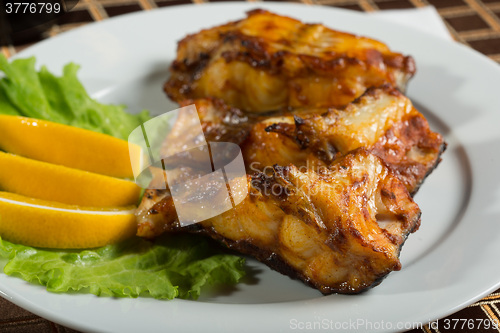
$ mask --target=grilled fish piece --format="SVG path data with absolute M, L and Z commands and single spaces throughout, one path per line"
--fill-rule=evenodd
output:
M 299 168 L 323 168 L 331 164 L 333 160 L 359 147 L 365 147 L 381 158 L 396 174 L 413 195 L 425 178 L 437 165 L 446 146 L 442 136 L 431 130 L 426 119 L 412 104 L 410 100 L 393 87 L 385 85 L 377 88 L 370 88 L 360 97 L 341 110 L 330 108 L 304 108 L 288 111 L 278 116 L 274 113 L 255 116 L 227 106 L 220 100 L 207 99 L 192 101 L 184 101 L 182 105 L 196 104 L 205 135 L 209 141 L 229 141 L 240 145 L 242 150 L 248 173 L 253 174 L 276 164 L 283 165 L 293 164 Z M 185 132 L 169 142 L 182 142 L 185 138 Z
M 282 273 L 301 280 L 327 294 L 335 292 L 344 293 L 357 293 L 376 285 L 390 272 L 402 268 L 398 258 L 401 247 L 409 234 L 418 228 L 420 221 L 420 211 L 403 185 L 379 158 L 364 149 L 359 149 L 334 162 L 320 173 L 310 169 L 303 171 L 292 165 L 284 167 L 275 166 L 271 175 L 260 173 L 248 178 L 249 196 L 233 209 L 213 218 L 182 228 L 172 216 L 174 206 L 167 189 L 160 192 L 153 190 L 148 191 L 138 211 L 139 230 L 145 231 L 157 221 L 162 221 L 161 229 L 170 232 L 186 231 L 206 234 L 236 250 L 253 256 L 270 267 Z
M 227 104 L 252 112 L 261 112 L 289 107 L 342 107 L 362 94 L 369 87 L 389 83 L 404 91 L 407 81 L 415 74 L 415 64 L 412 58 L 392 51 L 384 44 L 375 40 L 329 29 L 321 24 L 305 24 L 297 20 L 262 10 L 249 11 L 245 19 L 208 29 L 186 37 L 179 42 L 176 58 L 171 67 L 171 75 L 164 88 L 169 97 L 177 102 L 189 98 L 215 97 L 223 99 Z
M 293 122 L 289 117 L 286 122 L 273 124 L 265 129 L 269 132 L 275 132 L 292 139 L 299 145 L 303 153 L 311 152 L 327 165 L 335 158 L 359 147 L 365 147 L 378 156 L 391 168 L 412 194 L 416 193 L 426 176 L 430 174 L 440 161 L 440 157 L 446 146 L 443 137 L 439 134 L 431 130 L 426 119 L 412 104 L 410 100 L 393 87 L 387 85 L 377 88 L 370 88 L 359 98 L 342 110 L 328 109 L 324 114 L 317 114 L 307 117 L 294 116 Z M 262 154 L 249 147 L 247 151 L 248 163 Z M 262 164 L 273 162 L 260 157 Z

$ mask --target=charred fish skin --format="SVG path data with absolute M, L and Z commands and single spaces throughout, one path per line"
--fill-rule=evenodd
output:
M 239 144 L 241 148 L 249 175 L 263 170 L 275 164 L 286 165 L 290 163 L 300 168 L 324 168 L 331 164 L 333 160 L 357 148 L 365 147 L 383 160 L 403 182 L 411 193 L 415 194 L 425 179 L 437 166 L 446 147 L 445 139 L 439 134 L 431 129 L 427 120 L 413 105 L 410 99 L 389 84 L 378 87 L 372 87 L 354 101 L 341 109 L 331 108 L 305 108 L 290 110 L 278 114 L 274 113 L 255 115 L 227 106 L 222 100 L 202 99 L 183 103 L 194 103 L 197 107 L 205 135 L 211 141 L 217 141 L 221 139 Z
M 313 170 L 301 171 L 293 165 L 283 167 L 275 166 L 271 175 L 260 173 L 248 178 L 249 196 L 233 209 L 220 215 L 186 228 L 180 227 L 176 221 L 162 219 L 163 229 L 172 232 L 186 231 L 206 234 L 238 251 L 252 256 L 275 270 L 313 286 L 325 294 L 335 293 L 358 293 L 380 283 L 381 279 L 392 271 L 400 269 L 399 252 L 407 236 L 418 228 L 420 221 L 420 211 L 403 185 L 379 158 L 364 149 L 359 149 L 337 160 L 327 169 L 320 173 Z M 138 216 L 143 222 L 162 214 L 170 215 L 173 204 L 171 197 L 165 196 L 151 207 L 138 210 Z
M 289 120 L 284 123 L 276 123 L 266 127 L 266 131 L 294 141 L 302 151 L 303 156 L 309 153 L 327 165 L 334 159 L 354 149 L 365 147 L 383 160 L 407 187 L 411 194 L 415 194 L 427 176 L 437 167 L 446 148 L 446 143 L 439 133 L 432 131 L 427 120 L 399 90 L 389 85 L 370 88 L 362 95 L 342 109 L 325 108 L 324 112 L 304 117 L 294 116 L 293 121 Z
M 357 293 L 378 284 L 389 272 L 400 269 L 399 252 L 409 233 L 416 231 L 420 223 L 420 210 L 399 180 L 383 165 L 382 161 L 364 149 L 360 149 L 341 158 L 333 163 L 328 170 L 320 173 L 312 171 L 301 172 L 293 166 L 281 167 L 275 165 L 275 172 L 272 176 L 258 175 L 253 178 L 253 186 L 270 199 L 279 202 L 280 207 L 287 215 L 288 222 L 292 217 L 294 223 L 283 222 L 280 237 L 280 256 L 295 268 L 304 266 L 298 258 L 308 261 L 307 268 L 300 271 L 306 276 L 305 282 L 313 285 L 326 295 L 333 292 L 346 293 Z M 328 245 L 328 250 L 306 259 L 305 257 L 311 248 L 304 245 L 311 242 L 314 234 L 322 245 Z M 312 232 L 307 233 L 304 228 L 305 224 Z
M 171 76 L 164 86 L 165 93 L 174 101 L 211 97 L 223 99 L 227 104 L 251 112 L 263 112 L 290 107 L 339 107 L 344 106 L 363 93 L 367 88 L 388 83 L 404 91 L 408 81 L 416 72 L 413 58 L 392 51 L 384 44 L 375 40 L 329 29 L 321 24 L 306 24 L 294 19 L 262 10 L 248 11 L 245 19 L 201 31 L 186 37 L 178 43 L 177 56 L 171 67 Z

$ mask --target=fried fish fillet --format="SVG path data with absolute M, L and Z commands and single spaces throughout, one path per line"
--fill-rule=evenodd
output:
M 176 58 L 171 67 L 171 76 L 163 88 L 173 101 L 211 97 L 223 99 L 227 104 L 252 112 L 261 112 L 289 107 L 339 107 L 345 105 L 361 95 L 369 87 L 388 83 L 404 91 L 407 81 L 415 74 L 415 64 L 412 58 L 392 51 L 384 44 L 375 40 L 329 29 L 322 24 L 305 24 L 297 20 L 262 10 L 249 11 L 245 19 L 208 29 L 186 37 L 179 42 Z
M 320 172 L 310 169 L 303 171 L 292 165 L 284 167 L 275 166 L 271 175 L 260 173 L 248 178 L 249 195 L 235 208 L 215 217 L 187 227 L 181 227 L 175 217 L 175 208 L 168 190 L 148 190 L 137 214 L 140 222 L 138 229 L 144 233 L 150 225 L 160 225 L 153 220 L 161 220 L 163 231 L 186 231 L 206 234 L 236 250 L 253 256 L 270 267 L 282 273 L 301 280 L 327 294 L 335 292 L 344 293 L 357 293 L 376 285 L 390 272 L 401 268 L 399 257 L 400 250 L 407 236 L 418 228 L 420 221 L 420 211 L 403 185 L 379 158 L 364 149 L 358 149 L 335 161 L 327 168 Z
M 304 108 L 288 111 L 283 114 L 252 115 L 235 108 L 229 107 L 219 100 L 209 99 L 184 101 L 182 105 L 196 104 L 207 141 L 229 141 L 241 146 L 248 174 L 265 169 L 276 164 L 281 165 L 293 164 L 299 168 L 311 168 L 315 169 L 327 167 L 335 159 L 359 147 L 364 147 L 380 157 L 396 174 L 411 193 L 415 193 L 427 175 L 435 168 L 446 145 L 441 135 L 431 130 L 426 119 L 412 104 L 410 100 L 396 89 L 388 85 L 368 89 L 363 95 L 343 109 L 325 108 Z M 168 141 L 181 142 L 185 138 L 185 130 L 183 135 Z
M 408 191 L 415 191 L 425 176 L 434 168 L 445 145 L 441 136 L 431 131 L 425 119 L 397 89 L 385 86 L 368 90 L 363 96 L 342 110 L 322 108 L 305 108 L 280 114 L 249 114 L 215 99 L 184 101 L 183 105 L 196 104 L 206 141 L 229 141 L 241 146 L 250 175 L 247 198 L 232 210 L 194 225 L 182 227 L 178 221 L 174 204 L 169 190 L 147 190 L 137 213 L 139 236 L 154 237 L 164 232 L 191 232 L 204 233 L 238 251 L 251 255 L 281 273 L 298 278 L 325 293 L 356 293 L 378 284 L 389 272 L 400 269 L 399 251 L 408 234 L 418 228 L 420 212 Z M 198 139 L 190 136 L 189 120 L 180 117 L 167 140 L 181 146 L 188 141 Z M 193 154 L 194 160 L 182 164 L 194 169 L 199 163 Z M 154 181 L 163 182 L 164 176 L 160 170 Z M 166 146 L 164 153 L 168 153 L 174 146 Z

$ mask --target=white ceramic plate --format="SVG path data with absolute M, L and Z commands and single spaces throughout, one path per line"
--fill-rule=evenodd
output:
M 168 74 L 167 69 L 175 54 L 176 42 L 188 33 L 243 17 L 245 10 L 262 7 L 309 22 L 321 22 L 333 28 L 369 36 L 385 41 L 392 49 L 415 56 L 419 72 L 410 83 L 408 94 L 429 120 L 433 128 L 444 134 L 449 145 L 440 166 L 426 181 L 416 198 L 423 212 L 421 229 L 410 237 L 402 252 L 403 270 L 393 273 L 379 286 L 365 293 L 353 296 L 338 295 L 322 296 L 316 291 L 251 261 L 252 272 L 247 280 L 233 289 L 210 292 L 199 301 L 101 298 L 90 295 L 60 295 L 48 293 L 44 289 L 0 274 L 0 294 L 18 305 L 49 319 L 80 330 L 91 331 L 136 332 L 140 331 L 207 332 L 274 332 L 294 330 L 299 328 L 348 329 L 389 331 L 402 330 L 453 313 L 494 290 L 500 285 L 500 266 L 498 262 L 500 226 L 500 159 L 498 155 L 500 144 L 500 66 L 466 47 L 358 13 L 327 8 L 292 4 L 273 4 L 227 3 L 195 6 L 181 6 L 129 15 L 86 26 L 40 43 L 21 53 L 19 57 L 36 55 L 39 64 L 45 64 L 53 71 L 60 72 L 63 64 L 72 61 L 82 65 L 80 77 L 93 96 L 105 102 L 127 103 L 132 112 L 145 108 L 161 113 L 175 108 L 162 93 L 162 85 Z

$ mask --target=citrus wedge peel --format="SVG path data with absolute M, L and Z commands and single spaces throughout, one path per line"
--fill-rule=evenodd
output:
M 119 178 L 134 178 L 132 163 L 136 164 L 139 170 L 142 162 L 141 147 L 134 145 L 130 145 L 130 152 L 134 157 L 132 162 L 130 158 L 128 142 L 111 136 L 75 127 L 43 120 L 9 115 L 0 115 L 0 149 L 18 155 L 37 160 Z
M 74 205 L 101 207 L 112 207 L 133 205 L 137 203 L 141 189 L 134 182 L 93 173 L 67 167 L 34 160 L 11 154 L 0 152 L 0 190 L 19 194 L 24 196 Z
M 87 208 L 25 197 L 17 194 L 0 192 L 0 236 L 9 241 L 29 246 L 46 248 L 69 249 L 95 248 L 122 241 L 133 236 L 136 232 L 135 207 L 110 208 L 106 209 L 94 208 Z

